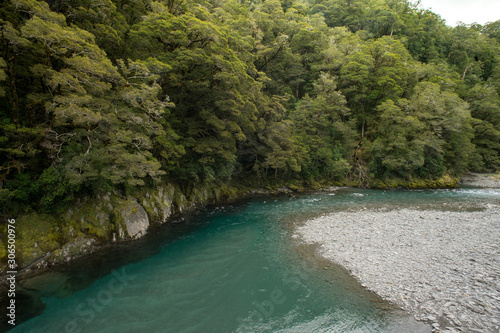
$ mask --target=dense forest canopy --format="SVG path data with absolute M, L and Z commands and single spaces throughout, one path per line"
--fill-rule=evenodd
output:
M 500 163 L 500 21 L 479 25 L 448 27 L 440 17 L 405 0 L 201 0 L 48 0 L 12 0 L 2 2 L 0 48 L 0 196 L 4 213 L 34 210 L 49 212 L 77 197 L 113 190 L 122 191 L 163 181 L 184 184 L 217 183 L 250 178 L 265 181 L 343 181 L 348 179 L 367 186 L 374 179 L 436 179 L 445 175 L 459 176 L 467 171 L 499 171 Z

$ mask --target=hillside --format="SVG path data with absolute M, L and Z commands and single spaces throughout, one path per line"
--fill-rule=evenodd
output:
M 467 171 L 496 172 L 500 167 L 500 20 L 486 25 L 448 27 L 438 15 L 401 0 L 238 1 L 234 0 L 204 1 L 178 0 L 156 1 L 101 0 L 67 1 L 12 0 L 1 4 L 2 30 L 0 48 L 0 201 L 5 217 L 34 211 L 51 214 L 67 208 L 78 198 L 92 197 L 112 191 L 125 195 L 138 189 L 172 182 L 182 187 L 236 183 L 253 184 L 285 183 L 306 186 L 318 183 L 356 184 L 363 186 L 381 186 L 402 184 L 447 185 Z

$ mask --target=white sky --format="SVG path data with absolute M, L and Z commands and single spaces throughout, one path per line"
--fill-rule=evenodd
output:
M 430 9 L 435 13 L 439 15 L 446 20 L 447 25 L 452 26 L 456 26 L 457 22 L 461 21 L 467 24 L 475 23 L 476 22 L 484 25 L 485 23 L 500 20 L 500 0 L 421 0 L 421 6 L 426 9 Z M 412 0 L 415 4 L 418 0 Z

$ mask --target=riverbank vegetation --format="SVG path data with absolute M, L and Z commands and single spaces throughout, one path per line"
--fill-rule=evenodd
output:
M 111 192 L 128 193 L 160 183 L 174 183 L 186 189 L 201 184 L 249 183 L 249 178 L 260 184 L 273 183 L 310 184 L 325 182 L 366 186 L 386 184 L 444 184 L 467 171 L 500 171 L 500 22 L 449 27 L 440 17 L 405 0 L 248 0 L 169 0 L 161 1 L 99 0 L 69 1 L 10 0 L 2 3 L 0 46 L 0 201 L 3 215 L 34 211 L 51 214 L 80 198 Z

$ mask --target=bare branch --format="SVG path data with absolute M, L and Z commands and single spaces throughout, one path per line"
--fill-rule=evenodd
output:
M 90 149 L 92 146 L 91 140 L 90 139 L 88 135 L 87 138 L 89 142 L 89 146 L 85 154 L 88 154 L 90 150 Z

